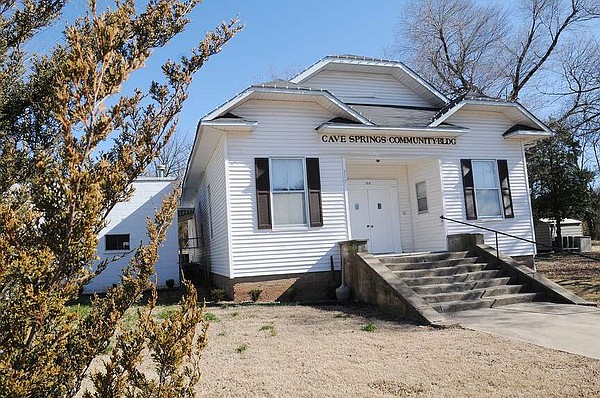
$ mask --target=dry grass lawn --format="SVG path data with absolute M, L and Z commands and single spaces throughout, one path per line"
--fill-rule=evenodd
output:
M 564 253 L 543 254 L 536 256 L 536 264 L 539 271 L 549 278 L 583 298 L 589 301 L 600 303 L 600 252 L 595 251 L 591 253 L 584 253 L 587 255 L 598 258 L 598 261 L 580 257 L 574 254 Z M 598 246 L 592 247 L 597 250 Z
M 384 317 L 371 307 L 350 305 L 346 306 L 270 306 L 254 305 L 207 309 L 216 318 L 210 325 L 210 343 L 203 357 L 203 378 L 198 390 L 200 396 L 209 397 L 595 397 L 600 396 L 600 361 L 463 329 L 436 330 Z

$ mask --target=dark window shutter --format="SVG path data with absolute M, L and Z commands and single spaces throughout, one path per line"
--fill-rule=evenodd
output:
M 310 227 L 318 227 L 323 226 L 321 191 L 319 160 L 318 158 L 306 158 L 307 181 L 308 185 L 308 197 L 309 211 Z
M 469 220 L 477 219 L 477 215 L 475 197 L 475 193 L 471 160 L 469 159 L 461 159 L 461 165 L 463 188 L 466 211 L 466 218 Z
M 497 160 L 499 178 L 502 198 L 503 208 L 505 218 L 514 218 L 513 206 L 512 202 L 510 186 L 508 169 L 507 160 Z
M 272 229 L 271 214 L 270 191 L 269 164 L 269 158 L 255 158 L 255 175 L 256 193 L 258 229 Z

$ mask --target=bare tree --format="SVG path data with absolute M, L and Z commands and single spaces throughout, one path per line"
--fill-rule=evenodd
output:
M 475 6 L 471 0 L 427 0 L 419 2 L 411 2 L 400 16 L 400 28 L 396 37 L 396 50 L 410 61 L 418 71 L 448 94 L 458 94 L 470 91 L 488 91 L 503 78 L 504 64 L 496 62 L 497 54 L 505 51 L 501 41 L 508 35 L 506 16 L 507 12 L 496 6 Z
M 189 158 L 193 143 L 190 135 L 178 130 L 173 135 L 163 148 L 158 156 L 149 167 L 148 174 L 152 176 L 157 176 L 160 174 L 159 170 L 160 166 L 165 167 L 161 174 L 166 177 L 173 177 L 182 178 L 186 170 L 188 158 Z
M 483 5 L 470 0 L 426 0 L 411 3 L 404 11 L 396 41 L 396 50 L 407 58 L 418 70 L 448 93 L 453 94 L 474 90 L 494 96 L 503 96 L 512 101 L 517 101 L 522 91 L 537 76 L 543 73 L 548 61 L 556 55 L 558 46 L 568 35 L 592 20 L 600 18 L 600 2 L 596 0 L 521 0 L 519 7 L 512 11 L 496 3 Z

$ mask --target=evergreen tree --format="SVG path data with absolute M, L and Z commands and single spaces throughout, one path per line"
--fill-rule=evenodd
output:
M 580 147 L 567 126 L 556 124 L 551 124 L 551 128 L 556 132 L 555 136 L 541 141 L 527 151 L 527 157 L 532 207 L 535 219 L 550 218 L 556 221 L 558 245 L 562 248 L 562 240 L 561 221 L 567 218 L 575 218 L 582 219 L 588 212 L 593 200 L 593 192 L 590 186 L 594 176 L 593 172 L 580 168 L 578 162 Z
M 187 16 L 200 0 L 151 0 L 139 11 L 134 0 L 117 0 L 113 8 L 98 12 L 92 0 L 87 13 L 64 30 L 64 40 L 47 54 L 24 61 L 23 45 L 40 29 L 59 15 L 64 0 L 0 0 L 0 184 L 0 397 L 63 397 L 76 395 L 93 359 L 108 347 L 125 311 L 149 288 L 160 244 L 176 210 L 176 193 L 166 198 L 152 221 L 148 220 L 148 243 L 137 248 L 118 285 L 109 290 L 105 297 L 94 299 L 88 314 L 70 312 L 67 304 L 76 298 L 84 286 L 105 269 L 109 262 L 96 260 L 98 233 L 104 228 L 106 216 L 116 203 L 130 198 L 133 181 L 142 174 L 168 141 L 173 132 L 194 73 L 241 29 L 234 19 L 207 33 L 189 56 L 163 64 L 164 82 L 153 82 L 146 92 L 140 89 L 127 96 L 119 91 L 132 72 L 144 65 L 154 49 L 164 46 L 188 24 Z M 96 391 L 87 396 L 191 396 L 200 371 L 187 365 L 204 344 L 206 324 L 196 336 L 196 324 L 203 319 L 193 292 L 173 318 L 157 325 L 149 316 L 152 306 L 142 314 L 140 327 L 131 333 L 117 333 L 119 340 L 104 373 L 94 373 L 93 380 Z M 145 347 L 153 353 L 158 379 L 147 378 L 136 370 Z

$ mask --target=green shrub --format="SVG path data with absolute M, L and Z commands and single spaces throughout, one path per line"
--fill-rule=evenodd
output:
M 215 314 L 210 312 L 206 312 L 204 315 L 204 320 L 208 321 L 212 321 L 217 322 L 219 321 L 219 319 Z
M 253 289 L 251 290 L 250 291 L 250 295 L 253 302 L 257 302 L 263 290 L 261 289 Z
M 375 332 L 377 328 L 376 329 L 376 325 L 369 323 L 361 328 L 362 331 L 371 332 Z
M 227 297 L 226 291 L 220 288 L 210 289 L 210 296 L 211 300 L 219 302 L 220 301 L 224 301 Z
M 238 353 L 242 353 L 247 350 L 247 345 L 245 344 L 243 344 L 236 347 L 235 351 Z

